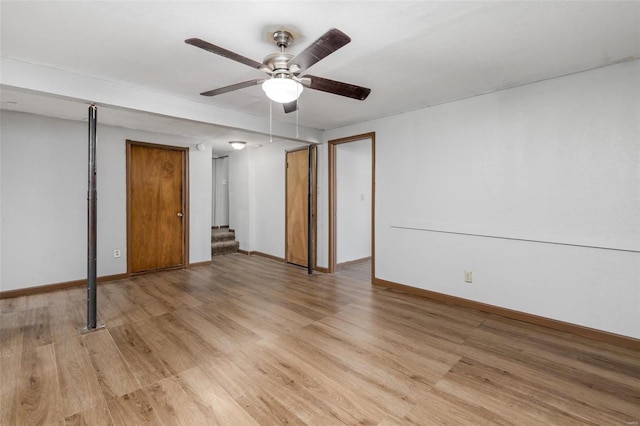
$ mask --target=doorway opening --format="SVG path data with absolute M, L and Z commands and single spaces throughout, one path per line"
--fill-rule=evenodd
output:
M 375 275 L 375 132 L 329 141 L 329 272 L 333 273 L 344 267 L 348 268 L 359 278 L 373 282 Z

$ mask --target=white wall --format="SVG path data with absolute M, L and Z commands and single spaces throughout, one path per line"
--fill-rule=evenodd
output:
M 285 238 L 286 196 L 285 192 L 286 184 L 286 151 L 298 148 L 307 145 L 289 141 L 279 141 L 264 146 L 254 151 L 253 159 L 254 197 L 253 223 L 254 229 L 254 250 L 282 258 L 286 256 L 285 250 L 286 242 Z
M 292 141 L 278 140 L 258 148 L 244 150 L 230 154 L 229 174 L 230 194 L 230 227 L 236 230 L 236 238 L 240 243 L 241 249 L 248 251 L 257 251 L 281 258 L 285 258 L 285 220 L 286 150 L 295 149 L 307 145 Z
M 228 182 L 229 178 L 228 169 L 228 157 L 226 157 L 212 159 L 212 226 L 229 226 L 229 187 Z
M 2 138 L 2 131 L 0 127 L 0 290 L 3 288 L 2 281 L 2 275 L 1 271 L 3 270 L 2 246 L 3 236 L 2 230 L 4 222 L 2 212 L 2 186 L 3 188 L 2 181 L 2 154 L 3 150 L 2 145 L 3 147 Z M 0 126 L 2 122 L 2 112 L 0 112 Z
M 0 126 L 2 142 L 1 160 L 2 212 L 2 291 L 86 279 L 87 215 L 87 123 L 2 111 Z M 211 150 L 197 151 L 194 147 L 203 140 L 101 125 L 98 112 L 97 143 L 98 234 L 98 256 L 97 267 L 99 276 L 126 273 L 126 139 L 163 144 L 190 147 L 189 156 L 190 206 L 190 263 L 210 260 L 211 186 Z M 113 249 L 122 250 L 122 258 L 113 258 Z
M 251 198 L 252 191 L 251 166 L 251 156 L 254 150 L 245 149 L 229 153 L 229 228 L 235 230 L 235 239 L 239 242 L 241 250 L 247 251 L 251 251 L 251 243 L 250 239 L 251 235 L 250 223 L 252 203 Z
M 217 179 L 217 175 L 216 158 L 212 158 L 212 196 L 212 200 L 211 209 L 212 213 L 211 218 L 211 227 L 216 226 L 216 218 L 215 220 L 216 212 L 215 213 L 216 206 L 216 197 L 217 189 L 216 185 Z
M 336 145 L 336 178 L 337 182 L 336 207 L 336 260 L 338 264 L 345 262 L 371 257 L 371 167 L 372 163 L 371 138 L 347 143 Z
M 376 131 L 376 276 L 382 279 L 637 338 L 640 336 L 640 61 L 632 61 L 325 132 L 325 140 Z M 473 271 L 473 284 L 464 284 L 464 270 Z

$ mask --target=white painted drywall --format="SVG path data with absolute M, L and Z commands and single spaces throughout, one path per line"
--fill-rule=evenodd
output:
M 2 258 L 2 243 L 3 237 L 2 230 L 3 226 L 2 213 L 2 156 L 3 149 L 1 128 L 0 130 L 0 289 L 3 289 L 2 282 L 2 274 L 1 272 L 3 268 L 2 265 L 3 261 Z M 0 112 L 0 127 L 2 122 L 2 112 Z
M 189 147 L 189 256 L 188 263 L 197 263 L 211 260 L 211 194 L 211 159 L 212 155 L 210 143 L 204 143 L 206 149 L 202 151 L 197 151 L 196 146 L 204 141 L 198 139 L 167 135 L 146 133 L 140 136 L 150 137 L 156 143 Z M 122 135 L 128 133 L 121 130 Z
M 56 120 L 31 115 L 2 111 L 0 129 L 2 137 L 2 220 L 3 224 L 2 247 L 2 291 L 81 279 L 86 276 L 87 264 L 86 252 L 87 242 L 87 123 Z M 102 188 L 113 181 L 113 177 L 103 174 L 98 162 L 98 205 L 108 205 L 112 200 L 103 198 Z M 99 212 L 98 255 L 101 261 L 104 257 L 104 249 L 100 250 L 105 240 L 101 230 L 105 219 L 117 221 L 116 215 L 107 216 Z M 108 264 L 103 261 L 98 262 L 98 273 L 102 275 L 123 271 L 110 259 Z M 105 158 L 105 146 L 101 145 L 96 156 Z M 114 248 L 119 248 L 126 252 L 126 245 L 119 242 Z
M 325 132 L 325 140 L 376 131 L 376 277 L 387 280 L 640 339 L 640 119 L 640 61 L 629 62 L 515 88 Z M 464 270 L 473 271 L 473 284 L 464 283 Z M 497 238 L 455 234 L 451 232 L 486 235 Z
M 228 182 L 229 178 L 228 169 L 228 157 L 224 157 L 212 159 L 212 226 L 229 226 L 229 187 Z
M 217 174 L 216 165 L 216 158 L 212 158 L 212 167 L 211 171 L 212 175 L 212 194 L 211 201 L 212 199 L 211 209 L 212 213 L 211 218 L 211 227 L 216 226 L 215 212 L 216 208 L 216 194 L 217 190 L 216 183 L 217 179 L 216 172 Z
M 231 152 L 229 157 L 229 228 L 235 230 L 235 239 L 239 242 L 241 250 L 248 251 L 252 250 L 250 241 L 251 235 L 250 223 L 251 215 L 251 195 L 252 191 L 251 184 L 251 158 L 252 150 L 242 149 L 244 150 Z
M 328 183 L 328 143 L 318 144 L 316 150 L 317 156 L 317 224 L 317 263 L 318 267 L 327 268 L 328 266 Z
M 247 149 L 242 151 L 230 154 L 229 172 L 230 190 L 230 219 L 231 227 L 236 230 L 236 238 L 240 243 L 241 249 L 248 251 L 256 251 L 281 258 L 285 258 L 285 228 L 286 150 L 295 149 L 307 145 L 292 141 L 277 140 L 272 143 L 267 143 L 260 147 Z
M 3 111 L 0 124 L 2 139 L 1 176 L 2 194 L 2 291 L 72 281 L 86 278 L 87 216 L 87 123 Z M 197 151 L 194 147 L 203 140 L 100 125 L 98 108 L 97 147 L 97 179 L 98 201 L 97 269 L 99 276 L 126 273 L 126 139 L 178 146 L 189 146 L 190 215 L 189 258 L 190 264 L 210 260 L 211 150 Z M 121 249 L 122 258 L 113 258 L 113 249 Z
M 254 238 L 254 250 L 281 258 L 286 258 L 285 250 L 286 242 L 285 238 L 286 198 L 286 151 L 306 146 L 292 141 L 278 141 L 271 144 L 266 144 L 253 152 L 254 205 L 253 214 Z
M 336 260 L 338 264 L 350 261 L 371 257 L 371 176 L 372 162 L 371 139 L 365 139 L 336 145 Z

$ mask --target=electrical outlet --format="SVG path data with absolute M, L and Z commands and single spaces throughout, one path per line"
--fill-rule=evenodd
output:
M 472 272 L 470 271 L 465 271 L 464 274 L 465 282 L 470 283 L 472 283 Z
M 121 250 L 117 249 L 114 249 L 113 253 L 113 257 L 116 258 L 120 258 L 121 256 Z

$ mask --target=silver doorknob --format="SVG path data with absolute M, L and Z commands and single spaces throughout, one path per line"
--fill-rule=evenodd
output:
M 179 217 L 183 217 L 183 213 L 182 212 L 178 212 L 177 215 Z

